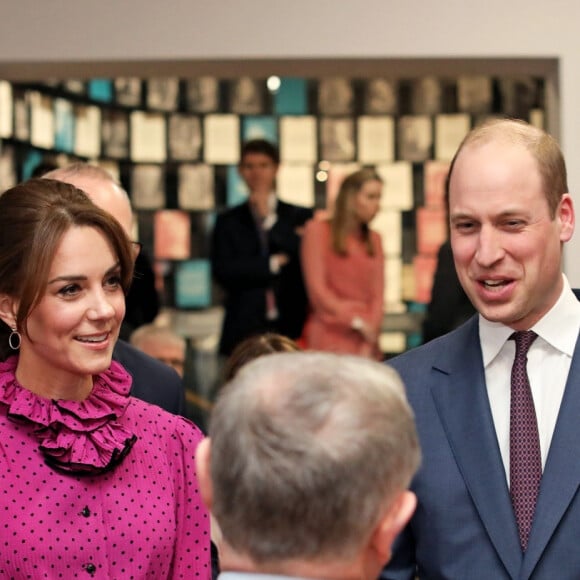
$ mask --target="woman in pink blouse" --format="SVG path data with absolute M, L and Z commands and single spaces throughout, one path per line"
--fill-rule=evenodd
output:
M 130 396 L 131 376 L 111 358 L 125 310 L 124 297 L 132 276 L 133 264 L 131 245 L 119 223 L 92 203 L 83 192 L 68 184 L 45 179 L 31 180 L 6 191 L 0 198 L 0 441 L 0 578 L 135 578 L 166 579 L 211 577 L 209 519 L 199 496 L 193 458 L 203 434 L 190 422 Z
M 379 358 L 378 340 L 383 314 L 384 260 L 380 235 L 369 228 L 369 224 L 379 210 L 382 187 L 382 181 L 376 172 L 370 169 L 363 169 L 346 177 L 339 190 L 332 219 L 324 221 L 314 219 L 307 223 L 302 242 L 301 255 L 302 265 L 311 311 L 305 334 L 307 348 L 311 349 L 355 354 L 367 357 Z

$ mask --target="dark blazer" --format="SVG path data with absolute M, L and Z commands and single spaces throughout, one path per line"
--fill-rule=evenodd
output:
M 157 405 L 170 412 L 177 415 L 183 415 L 185 408 L 185 392 L 181 379 L 174 369 L 142 352 L 123 340 L 118 340 L 113 353 L 113 359 L 119 362 L 131 375 L 133 379 L 131 390 L 131 395 L 150 403 Z
M 457 330 L 389 361 L 405 382 L 410 403 L 414 409 L 423 455 L 422 465 L 411 486 L 418 498 L 418 507 L 410 523 L 397 541 L 391 562 L 383 572 L 382 579 L 410 579 L 415 578 L 415 563 L 420 579 L 519 580 L 577 580 L 580 576 L 580 551 L 577 546 L 580 533 L 580 348 L 577 344 L 543 476 L 533 525 L 526 554 L 522 554 L 514 515 L 487 394 L 478 330 L 478 317 L 474 316 Z
M 423 342 L 427 342 L 456 328 L 475 313 L 475 309 L 467 296 L 460 283 L 456 271 L 450 241 L 448 240 L 441 245 L 439 250 L 430 301 L 422 328 Z
M 312 215 L 312 210 L 278 201 L 277 210 L 277 221 L 268 233 L 267 248 L 264 248 L 248 202 L 229 209 L 217 217 L 212 239 L 211 255 L 213 275 L 225 292 L 225 315 L 220 344 L 220 354 L 228 355 L 241 340 L 253 334 L 274 330 L 292 338 L 298 338 L 301 334 L 307 310 L 307 300 L 299 260 L 300 235 L 296 232 Z M 273 289 L 280 318 L 273 324 L 266 319 L 266 291 L 269 287 Z M 269 263 L 270 255 L 285 252 L 291 259 L 276 276 L 271 273 Z

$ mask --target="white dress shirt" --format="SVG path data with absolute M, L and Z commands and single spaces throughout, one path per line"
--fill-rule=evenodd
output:
M 580 330 L 580 303 L 573 293 L 564 275 L 564 286 L 561 296 L 549 312 L 531 328 L 539 336 L 532 344 L 528 353 L 527 369 L 537 418 L 543 470 L 545 465 L 564 392 L 574 351 Z M 511 370 L 515 356 L 515 341 L 508 339 L 514 331 L 505 325 L 488 321 L 479 315 L 479 330 L 487 388 L 494 424 L 508 483 L 510 461 L 509 450 Z

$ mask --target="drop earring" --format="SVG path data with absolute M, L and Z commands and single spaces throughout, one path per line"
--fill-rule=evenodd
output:
M 21 336 L 19 332 L 18 332 L 16 328 L 14 328 L 10 334 L 8 338 L 8 343 L 10 348 L 15 351 L 19 349 L 21 344 Z

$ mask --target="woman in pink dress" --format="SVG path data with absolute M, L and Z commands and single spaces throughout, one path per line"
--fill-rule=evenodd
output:
M 203 434 L 187 420 L 129 396 L 132 378 L 111 356 L 125 311 L 124 297 L 133 275 L 132 247 L 121 225 L 72 185 L 48 179 L 36 179 L 14 187 L 0 196 L 0 578 L 135 578 L 144 579 L 211 578 L 209 518 L 199 496 L 193 457 Z
M 301 256 L 303 270 L 311 311 L 305 334 L 307 349 L 348 353 L 379 359 L 378 338 L 383 317 L 384 259 L 380 235 L 369 228 L 369 224 L 379 210 L 383 182 L 376 172 L 370 169 L 363 169 L 346 177 L 339 190 L 332 218 L 324 221 L 314 219 L 307 223 L 302 241 Z

